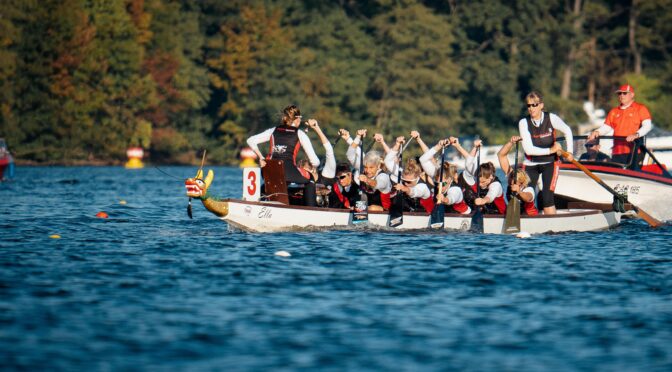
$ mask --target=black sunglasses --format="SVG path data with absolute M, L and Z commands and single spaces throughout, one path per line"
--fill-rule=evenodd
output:
M 626 95 L 630 92 L 617 92 L 617 95 L 620 95 L 618 96 L 622 95 Z
M 527 106 L 528 108 L 533 107 L 537 107 L 541 104 L 542 104 L 540 101 L 539 103 L 535 103 L 527 104 Z
M 585 147 L 587 148 L 591 148 L 595 145 L 593 144 L 585 144 Z
M 347 174 L 343 174 L 339 176 L 336 177 L 339 179 L 344 179 L 349 176 Z

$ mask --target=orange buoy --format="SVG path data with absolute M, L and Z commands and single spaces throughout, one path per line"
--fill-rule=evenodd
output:
M 96 217 L 101 218 L 107 218 L 109 217 L 107 213 L 103 211 L 101 211 L 96 214 Z

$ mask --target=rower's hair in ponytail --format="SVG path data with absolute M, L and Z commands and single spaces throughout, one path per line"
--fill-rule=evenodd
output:
M 454 181 L 458 171 L 457 170 L 457 166 L 448 162 L 444 162 L 443 165 L 443 175 L 444 179 L 448 179 L 452 181 Z M 437 181 L 440 174 L 440 169 L 436 171 L 436 175 Z
M 409 176 L 418 177 L 422 172 L 422 170 L 420 166 L 415 159 L 409 159 L 406 164 L 403 170 L 402 174 L 405 176 Z
M 296 117 L 301 116 L 301 113 L 299 108 L 295 105 L 292 105 L 288 106 L 283 109 L 283 113 L 281 121 L 281 124 L 286 126 L 291 124 L 296 118 Z
M 523 187 L 527 187 L 531 181 L 529 176 L 525 170 L 523 169 L 518 169 L 516 173 L 516 175 L 515 179 L 516 183 L 522 184 Z
M 480 165 L 480 173 L 479 177 L 482 178 L 487 178 L 494 177 L 496 172 L 495 166 L 492 162 L 488 162 Z

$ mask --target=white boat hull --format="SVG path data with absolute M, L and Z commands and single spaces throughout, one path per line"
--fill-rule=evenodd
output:
M 591 171 L 617 192 L 626 195 L 629 202 L 642 208 L 657 218 L 666 220 L 672 217 L 666 203 L 672 196 L 672 180 L 657 175 L 647 174 L 645 178 L 638 176 L 643 173 L 625 170 L 619 170 L 620 174 L 615 174 L 610 168 L 602 166 L 586 166 Z M 560 169 L 555 194 L 573 199 L 596 203 L 606 203 L 611 204 L 613 200 L 613 195 L 579 169 L 564 164 Z
M 269 202 L 252 202 L 233 199 L 222 201 L 228 204 L 227 213 L 219 217 L 235 228 L 255 232 L 274 232 L 321 228 L 347 227 L 352 226 L 351 214 L 348 210 L 290 206 Z M 533 234 L 553 232 L 602 230 L 618 225 L 622 216 L 618 213 L 587 209 L 576 209 L 572 210 L 561 210 L 555 216 L 521 216 L 521 231 Z M 429 230 L 429 215 L 417 213 L 405 213 L 403 219 L 403 225 L 389 230 Z M 471 226 L 471 215 L 447 214 L 444 220 L 445 229 L 461 231 L 468 231 Z M 493 234 L 503 234 L 505 217 L 500 215 L 484 215 L 484 233 Z M 371 228 L 387 229 L 389 217 L 387 213 L 371 212 L 366 227 Z

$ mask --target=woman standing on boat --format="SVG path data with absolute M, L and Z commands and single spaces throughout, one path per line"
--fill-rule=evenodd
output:
M 544 102 L 540 93 L 532 91 L 525 98 L 529 116 L 520 120 L 518 125 L 523 148 L 526 157 L 523 166 L 530 178 L 530 185 L 534 187 L 541 175 L 543 184 L 541 206 L 545 214 L 555 214 L 554 192 L 557 180 L 559 167 L 559 159 L 556 153 L 563 148 L 555 140 L 555 129 L 564 133 L 567 145 L 567 152 L 571 155 L 568 160 L 572 160 L 573 146 L 573 138 L 570 127 L 559 117 L 552 113 L 544 112 Z
M 296 158 L 299 148 L 303 148 L 311 164 L 315 167 L 319 166 L 320 162 L 306 133 L 298 129 L 301 123 L 302 116 L 299 108 L 294 105 L 290 105 L 283 110 L 283 114 L 280 125 L 248 138 L 247 143 L 250 148 L 256 153 L 260 160 L 261 168 L 266 165 L 265 159 L 268 160 L 272 159 L 283 160 L 286 182 L 304 185 L 304 190 L 303 197 L 304 205 L 311 206 L 316 206 L 315 185 L 314 181 L 304 177 L 297 167 Z M 270 145 L 269 152 L 265 158 L 261 153 L 257 145 L 270 141 Z

